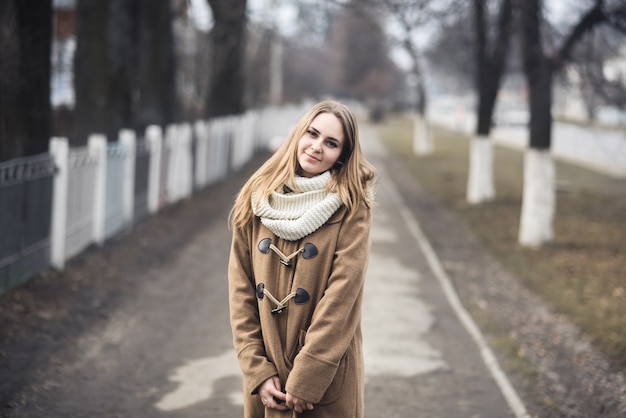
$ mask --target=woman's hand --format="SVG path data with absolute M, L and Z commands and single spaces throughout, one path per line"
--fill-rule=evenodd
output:
M 290 409 L 294 409 L 297 413 L 301 413 L 305 410 L 313 410 L 314 408 L 312 403 L 304 400 L 288 393 L 286 395 L 286 406 Z
M 287 410 L 288 408 L 285 404 L 286 398 L 286 394 L 281 391 L 281 384 L 278 376 L 273 376 L 260 385 L 258 391 L 261 401 L 266 407 L 279 410 Z

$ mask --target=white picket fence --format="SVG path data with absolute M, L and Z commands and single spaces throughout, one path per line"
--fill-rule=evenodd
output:
M 50 142 L 50 152 L 54 159 L 57 170 L 54 180 L 51 221 L 50 262 L 54 268 L 63 269 L 66 261 L 92 244 L 101 245 L 121 230 L 130 227 L 141 210 L 138 205 L 147 205 L 147 214 L 152 214 L 164 207 L 191 196 L 193 192 L 224 179 L 231 173 L 238 170 L 252 158 L 257 150 L 271 148 L 287 135 L 292 126 L 307 109 L 307 104 L 250 111 L 242 115 L 170 125 L 164 131 L 156 125 L 146 128 L 145 139 L 137 138 L 135 131 L 122 130 L 117 141 L 109 143 L 104 135 L 92 134 L 86 147 L 70 148 L 66 138 L 53 138 Z M 138 155 L 148 150 L 147 190 L 142 194 L 135 191 Z

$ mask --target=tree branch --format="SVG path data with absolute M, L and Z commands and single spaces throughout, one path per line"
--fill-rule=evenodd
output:
M 571 51 L 576 44 L 585 33 L 590 30 L 596 25 L 607 20 L 607 16 L 603 9 L 603 0 L 597 0 L 593 7 L 589 9 L 586 13 L 572 30 L 559 51 L 553 56 L 552 60 L 553 68 L 558 69 L 566 62 L 570 60 L 571 56 Z
M 622 5 L 607 13 L 607 20 L 610 26 L 619 31 L 626 34 L 626 5 Z

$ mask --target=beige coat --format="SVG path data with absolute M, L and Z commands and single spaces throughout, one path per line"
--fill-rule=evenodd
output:
M 298 415 L 302 417 L 359 418 L 363 416 L 363 401 L 364 379 L 362 349 L 361 312 L 364 278 L 370 247 L 369 233 L 372 220 L 371 210 L 362 204 L 354 217 L 348 221 L 347 210 L 343 206 L 318 230 L 298 241 L 288 241 L 278 238 L 257 219 L 247 230 L 234 230 L 229 266 L 229 295 L 231 324 L 234 336 L 234 344 L 244 377 L 245 418 L 297 416 L 296 412 L 265 409 L 257 393 L 258 386 L 272 376 L 279 375 L 284 390 L 315 405 L 315 409 Z M 298 303 L 292 298 L 281 313 L 271 314 L 276 305 L 267 296 L 257 297 L 257 288 L 260 283 L 279 301 L 298 288 L 303 288 L 310 297 L 306 303 Z M 308 249 L 317 248 L 317 255 L 311 256 L 315 251 L 300 253 L 291 260 L 291 266 L 282 265 L 276 253 L 259 243 L 268 238 L 284 255 L 289 255 L 309 244 Z

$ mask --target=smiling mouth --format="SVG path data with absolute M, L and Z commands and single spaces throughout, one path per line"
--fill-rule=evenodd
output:
M 320 162 L 318 161 L 322 161 L 321 160 L 309 154 L 305 153 L 304 153 L 309 159 L 314 160 Z

